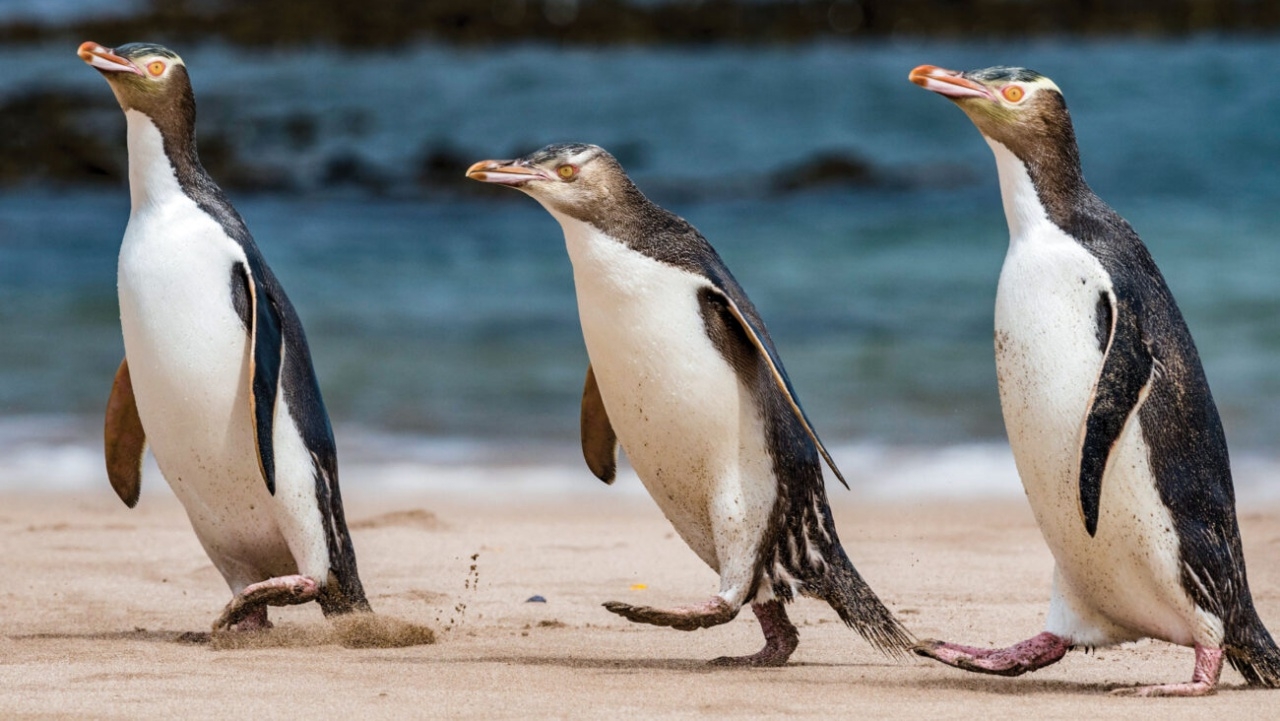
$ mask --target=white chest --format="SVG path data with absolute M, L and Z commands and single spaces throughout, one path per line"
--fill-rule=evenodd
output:
M 158 131 L 148 119 L 131 111 L 129 120 L 131 180 L 133 207 L 119 255 L 118 282 L 123 335 L 142 419 L 158 452 L 164 445 L 163 428 L 182 419 L 173 416 L 207 416 L 210 411 L 225 415 L 236 400 L 239 379 L 247 370 L 247 332 L 232 303 L 231 269 L 245 258 L 240 246 L 226 237 L 220 225 L 183 193 L 163 154 Z
M 1092 537 L 1086 532 L 1080 509 L 1078 475 L 1083 429 L 1104 359 L 1098 327 L 1099 299 L 1112 291 L 1112 280 L 1098 260 L 1046 218 L 1022 163 L 994 142 L 1012 240 L 999 280 L 995 316 L 995 345 L 1001 402 L 1011 446 L 1029 502 L 1057 564 L 1061 597 L 1073 609 L 1074 619 L 1065 626 L 1080 642 L 1097 643 L 1149 636 L 1185 643 L 1191 637 L 1192 611 L 1178 581 L 1177 542 L 1168 512 L 1160 501 L 1149 462 L 1149 451 L 1137 420 L 1132 418 L 1116 443 L 1102 489 L 1098 534 Z
M 165 477 L 189 511 L 198 534 L 207 541 L 217 524 L 248 523 L 244 509 L 255 508 L 265 514 L 267 495 L 258 470 L 249 414 L 248 334 L 232 303 L 231 267 L 245 258 L 240 246 L 225 236 L 222 227 L 183 193 L 164 154 L 160 134 L 148 118 L 132 111 L 128 114 L 132 210 L 119 255 L 118 286 L 123 336 L 139 413 L 150 446 Z
M 610 420 L 622 445 L 645 486 L 690 546 L 716 568 L 712 522 L 716 503 L 736 504 L 739 517 L 764 518 L 772 504 L 776 487 L 769 456 L 765 450 L 763 426 L 754 400 L 708 337 L 697 298 L 698 289 L 710 286 L 706 278 L 647 257 L 571 218 L 557 215 L 563 227 L 572 264 L 584 339 Z

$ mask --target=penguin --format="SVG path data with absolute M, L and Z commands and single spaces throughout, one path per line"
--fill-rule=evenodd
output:
M 78 50 L 79 57 L 105 77 L 126 116 L 131 210 L 119 255 L 118 288 L 125 357 L 116 374 L 105 417 L 105 455 L 110 484 L 127 507 L 134 508 L 140 495 L 142 454 L 149 445 L 161 471 L 183 505 L 199 541 L 234 595 L 213 625 L 214 631 L 268 629 L 267 606 L 317 601 L 326 615 L 370 610 L 360 579 L 340 497 L 335 443 L 300 320 L 237 211 L 201 165 L 196 148 L 194 94 L 182 58 L 158 44 L 132 43 L 112 49 L 87 41 Z
M 756 655 L 715 659 L 719 665 L 781 666 L 798 646 L 798 633 L 782 605 L 801 594 L 826 600 L 843 620 L 882 652 L 902 653 L 913 639 L 857 572 L 840 544 L 823 485 L 823 459 L 844 482 L 801 407 L 762 319 L 714 249 L 692 225 L 643 196 L 614 157 L 594 144 L 555 144 L 516 160 L 485 160 L 469 167 L 468 178 L 515 188 L 535 198 L 561 225 L 572 266 L 581 326 L 590 363 L 586 373 L 580 417 L 583 454 L 590 470 L 607 485 L 615 479 L 618 446 L 622 446 L 646 489 L 688 546 L 721 577 L 719 592 L 705 603 L 666 609 L 609 602 L 604 608 L 632 621 L 689 630 L 727 623 L 749 602 L 767 641 Z
M 1190 330 L 1151 255 L 1132 227 L 1089 188 L 1083 176 L 1071 119 L 1061 91 L 1049 78 L 1024 68 L 997 67 L 963 73 L 925 65 L 910 71 L 910 80 L 955 102 L 969 116 L 994 152 L 1011 240 L 999 279 L 995 308 L 995 351 L 1001 404 L 1011 447 L 1033 513 L 1056 564 L 1045 631 L 1007 649 L 980 649 L 936 641 L 921 642 L 915 652 L 965 670 L 1013 676 L 1053 664 L 1074 647 L 1096 648 L 1149 637 L 1195 648 L 1195 666 L 1191 682 L 1116 689 L 1119 695 L 1194 696 L 1214 693 L 1225 658 L 1252 685 L 1280 685 L 1280 652 L 1257 614 L 1249 589 L 1236 514 L 1227 442 Z

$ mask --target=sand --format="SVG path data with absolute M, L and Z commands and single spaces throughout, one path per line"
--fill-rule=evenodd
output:
M 275 641 L 217 646 L 180 641 L 184 633 L 206 631 L 229 594 L 194 537 L 180 506 L 166 493 L 151 492 L 130 512 L 104 487 L 98 492 L 0 496 L 0 718 L 708 718 L 854 717 L 881 718 L 1118 718 L 1147 713 L 1160 718 L 1256 718 L 1280 714 L 1280 693 L 1245 688 L 1235 671 L 1226 670 L 1219 694 L 1205 699 L 1111 698 L 1107 690 L 1126 685 L 1187 680 L 1192 668 L 1192 651 L 1152 641 L 1067 657 L 1061 664 L 1015 679 L 970 675 L 917 657 L 894 660 L 878 654 L 819 602 L 803 598 L 790 607 L 802 641 L 789 666 L 778 669 L 716 669 L 704 663 L 717 655 L 753 653 L 762 644 L 757 623 L 749 612 L 726 626 L 689 633 L 630 624 L 600 608 L 607 599 L 660 605 L 702 600 L 716 590 L 716 578 L 675 535 L 647 497 L 607 490 L 579 495 L 365 495 L 348 490 L 347 509 L 365 586 L 375 609 L 398 623 L 430 626 L 436 643 L 395 648 L 350 648 L 351 633 L 331 628 L 314 604 L 273 611 Z M 845 546 L 863 575 L 916 634 L 976 644 L 1007 644 L 1040 631 L 1049 591 L 1051 560 L 1023 500 L 871 504 L 837 488 L 834 508 Z M 1280 506 L 1249 507 L 1241 518 L 1255 599 L 1266 622 L 1280 631 Z

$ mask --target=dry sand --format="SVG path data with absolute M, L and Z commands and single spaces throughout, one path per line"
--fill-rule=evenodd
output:
M 1207 699 L 1114 699 L 1105 692 L 1118 686 L 1189 679 L 1192 651 L 1152 641 L 1069 657 L 1053 667 L 1016 679 L 969 675 L 919 658 L 892 660 L 879 655 L 818 602 L 803 598 L 790 607 L 802 641 L 789 666 L 779 669 L 714 669 L 704 663 L 714 656 L 755 652 L 762 639 L 750 612 L 724 627 L 690 633 L 630 624 L 599 607 L 606 600 L 667 604 L 702 600 L 716 590 L 716 576 L 678 539 L 647 497 L 593 493 L 571 497 L 426 495 L 373 498 L 349 490 L 347 506 L 365 585 L 376 611 L 436 630 L 437 643 L 399 648 L 346 648 L 313 605 L 273 611 L 276 641 L 233 649 L 179 642 L 181 633 L 206 630 L 229 595 L 171 495 L 152 493 L 132 512 L 115 500 L 105 486 L 100 492 L 0 496 L 0 718 L 664 718 L 675 717 L 1060 718 L 1083 719 L 1122 717 L 1247 719 L 1280 716 L 1280 693 L 1245 689 L 1235 671 L 1225 671 L 1221 692 Z M 835 510 L 845 545 L 863 575 L 916 634 L 978 644 L 1007 644 L 1038 632 L 1047 603 L 1051 561 L 1023 501 L 867 504 L 838 489 Z M 1264 619 L 1280 632 L 1280 507 L 1266 506 L 1241 513 L 1254 595 Z M 537 593 L 546 603 L 524 602 Z

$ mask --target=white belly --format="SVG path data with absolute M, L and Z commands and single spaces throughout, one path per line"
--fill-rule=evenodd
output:
M 1080 509 L 1078 474 L 1082 430 L 1102 361 L 1094 317 L 1100 293 L 1109 290 L 1110 280 L 1097 260 L 1054 226 L 1038 227 L 1012 242 L 1000 278 L 995 314 L 996 354 L 1001 402 L 1016 463 L 1035 517 L 1057 563 L 1054 598 L 1048 629 L 1084 644 L 1103 644 L 1150 636 L 1189 644 L 1197 624 L 1195 610 L 1179 583 L 1178 544 L 1171 517 L 1158 495 L 1136 416 L 1130 419 L 1119 440 L 1102 485 L 1097 536 L 1088 536 Z
M 574 275 L 584 340 L 607 412 L 621 444 L 645 486 L 680 535 L 705 562 L 721 573 L 724 584 L 749 583 L 756 552 L 774 503 L 776 487 L 771 460 L 764 444 L 764 427 L 754 400 L 706 335 L 697 300 L 697 289 L 710 285 L 706 279 L 644 256 L 576 221 L 556 215 L 564 227 Z
M 188 202 L 170 201 L 130 220 L 121 250 L 118 277 L 123 336 L 140 418 L 160 469 L 186 509 L 198 538 L 233 590 L 265 577 L 296 572 L 292 557 L 273 517 L 272 500 L 259 471 L 249 409 L 249 338 L 231 300 L 230 269 L 240 248 L 224 237 L 219 226 Z

